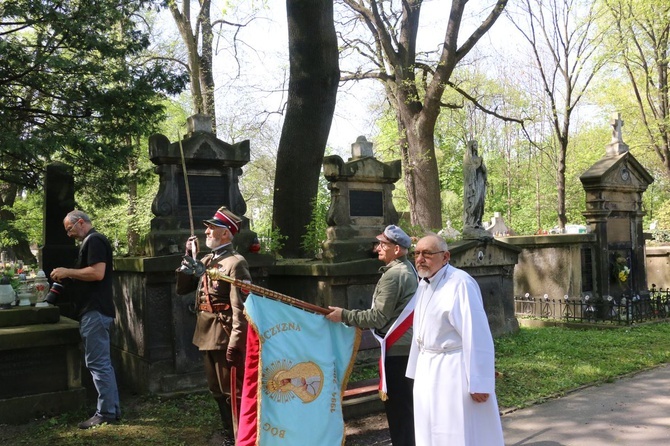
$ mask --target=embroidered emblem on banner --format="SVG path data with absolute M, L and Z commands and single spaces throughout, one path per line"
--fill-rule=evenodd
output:
M 300 363 L 293 365 L 291 361 L 284 359 L 274 362 L 263 371 L 263 388 L 265 393 L 274 401 L 281 403 L 285 403 L 290 401 L 297 397 L 305 403 L 309 403 L 315 400 L 321 392 L 323 385 L 324 377 L 323 372 L 316 363 L 309 361 Z

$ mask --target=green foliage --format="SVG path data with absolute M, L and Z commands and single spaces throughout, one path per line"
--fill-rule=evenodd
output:
M 184 87 L 186 78 L 183 70 L 155 59 L 151 61 L 142 59 L 142 53 L 149 45 L 148 36 L 139 29 L 135 17 L 143 3 L 126 0 L 111 3 L 89 0 L 66 2 L 21 0 L 4 4 L 0 11 L 3 23 L 16 25 L 2 25 L 2 43 L 3 63 L 0 67 L 0 119 L 4 124 L 0 129 L 0 180 L 34 189 L 41 185 L 44 165 L 54 160 L 60 160 L 73 167 L 77 190 L 88 188 L 95 190 L 96 202 L 113 202 L 128 183 L 129 174 L 126 170 L 132 151 L 132 138 L 153 132 L 163 115 L 163 107 L 159 100 L 167 95 L 177 93 Z
M 278 228 L 267 228 L 265 232 L 258 232 L 259 239 L 261 246 L 261 252 L 265 254 L 271 254 L 278 258 L 281 257 L 280 252 L 283 246 L 286 237 L 281 234 Z
M 314 198 L 311 203 L 312 209 L 310 221 L 306 227 L 306 231 L 301 241 L 301 247 L 306 253 L 310 253 L 316 258 L 320 257 L 322 243 L 325 241 L 327 225 L 327 215 L 330 202 L 330 195 L 325 186 L 325 180 L 321 175 L 320 180 L 320 185 Z
M 30 244 L 41 245 L 44 243 L 43 238 L 43 220 L 42 216 L 43 208 L 43 194 L 39 193 L 26 191 L 24 196 L 18 197 L 12 208 L 6 207 L 4 209 L 14 214 L 15 220 L 4 219 L 0 220 L 0 247 L 11 247 L 18 244 L 19 240 L 28 240 Z

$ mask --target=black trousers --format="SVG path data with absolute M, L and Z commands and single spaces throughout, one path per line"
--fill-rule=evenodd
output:
M 405 376 L 408 360 L 408 356 L 387 356 L 385 360 L 385 367 L 388 399 L 384 402 L 385 410 L 388 422 L 392 444 L 394 446 L 415 446 L 414 427 L 413 402 L 413 380 Z

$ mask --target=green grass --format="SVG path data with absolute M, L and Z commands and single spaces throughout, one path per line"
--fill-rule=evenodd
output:
M 496 339 L 496 369 L 504 375 L 497 380 L 497 393 L 501 409 L 522 407 L 564 394 L 579 387 L 611 381 L 618 377 L 670 362 L 670 323 L 658 323 L 645 325 L 604 330 L 596 329 L 579 330 L 555 327 L 547 328 L 522 328 L 519 333 Z M 77 429 L 77 423 L 89 417 L 90 408 L 17 426 L 0 425 L 0 444 L 4 446 L 27 445 L 89 446 L 116 444 L 127 446 L 151 445 L 172 446 L 205 446 L 216 443 L 210 440 L 220 431 L 220 421 L 215 403 L 209 395 L 201 393 L 167 399 L 156 396 L 122 397 L 123 419 L 120 424 L 100 427 L 85 431 Z M 374 368 L 369 371 L 376 375 Z
M 537 328 L 525 328 L 516 334 L 496 339 L 496 369 L 504 375 L 497 382 L 497 395 L 501 408 L 517 408 L 557 396 L 585 385 L 607 382 L 624 375 L 649 368 L 670 361 L 670 323 L 657 323 L 637 326 L 603 330 L 595 329 L 577 330 L 557 327 Z

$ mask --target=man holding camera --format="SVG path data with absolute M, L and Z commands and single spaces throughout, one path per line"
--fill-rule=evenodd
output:
M 81 429 L 88 429 L 106 423 L 114 423 L 119 420 L 121 415 L 116 378 L 110 355 L 110 329 L 115 316 L 112 285 L 113 261 L 112 248 L 107 238 L 95 230 L 88 215 L 81 211 L 75 210 L 67 214 L 63 221 L 64 228 L 68 236 L 81 242 L 75 268 L 55 268 L 49 275 L 55 283 L 51 293 L 47 298 L 47 302 L 54 303 L 57 297 L 58 283 L 71 289 L 76 311 L 80 324 L 80 333 L 83 342 L 86 366 L 90 372 L 98 395 L 97 408 L 93 417 L 77 425 Z
M 251 280 L 247 261 L 233 249 L 232 240 L 239 230 L 243 220 L 225 207 L 220 207 L 212 218 L 204 221 L 205 226 L 206 244 L 212 251 L 203 257 L 201 261 L 195 261 L 197 254 L 197 237 L 189 238 L 186 245 L 186 254 L 183 264 L 177 271 L 177 279 L 176 290 L 177 294 L 186 294 L 195 290 L 195 307 L 197 316 L 193 342 L 203 353 L 205 370 L 208 387 L 218 405 L 224 429 L 224 445 L 234 445 L 239 411 L 246 347 L 247 321 L 243 313 L 244 307 L 245 292 L 218 278 L 215 274 L 220 274 L 236 279 L 247 281 Z

